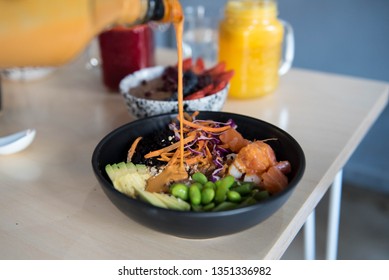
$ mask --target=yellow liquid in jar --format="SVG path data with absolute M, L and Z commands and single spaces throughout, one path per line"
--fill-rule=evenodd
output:
M 229 96 L 235 98 L 250 98 L 259 97 L 271 93 L 277 88 L 279 80 L 278 70 L 279 68 L 282 50 L 283 32 L 283 27 L 276 17 L 277 12 L 275 3 L 267 3 L 262 5 L 258 4 L 259 1 L 229 1 L 226 8 L 226 18 L 221 22 L 219 32 L 219 60 L 226 62 L 228 68 L 234 69 L 235 73 L 230 86 Z

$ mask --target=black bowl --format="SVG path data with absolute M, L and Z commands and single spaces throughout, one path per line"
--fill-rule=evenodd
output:
M 292 171 L 289 175 L 289 185 L 285 190 L 265 200 L 253 205 L 231 210 L 218 212 L 204 212 L 178 211 L 160 208 L 136 199 L 131 198 L 121 193 L 114 188 L 105 171 L 105 165 L 125 161 L 129 147 L 138 136 L 144 136 L 158 130 L 166 129 L 167 125 L 171 120 L 176 118 L 176 114 L 165 114 L 137 120 L 117 128 L 102 139 L 95 149 L 92 158 L 92 164 L 94 172 L 102 188 L 111 201 L 124 213 L 137 222 L 158 231 L 185 238 L 209 238 L 236 233 L 256 225 L 266 219 L 279 209 L 289 197 L 302 177 L 305 167 L 305 159 L 303 151 L 297 141 L 284 131 L 273 125 L 263 121 L 246 116 L 222 112 L 212 112 L 204 111 L 196 118 L 201 119 L 209 119 L 224 122 L 232 118 L 238 126 L 237 130 L 246 138 L 252 140 L 258 140 L 277 137 L 278 141 L 271 141 L 267 142 L 274 150 L 278 160 L 287 160 L 291 163 Z

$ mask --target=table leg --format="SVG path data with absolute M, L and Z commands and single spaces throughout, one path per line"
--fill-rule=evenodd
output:
M 313 210 L 311 214 L 308 217 L 305 223 L 304 228 L 304 258 L 307 260 L 314 260 L 315 258 L 315 210 Z
M 341 202 L 342 180 L 343 170 L 341 169 L 337 174 L 330 190 L 329 211 L 327 234 L 326 260 L 333 260 L 337 258 L 338 239 L 339 233 L 339 228 L 340 212 Z

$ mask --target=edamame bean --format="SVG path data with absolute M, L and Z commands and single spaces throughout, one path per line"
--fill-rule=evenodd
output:
M 258 202 L 251 196 L 245 199 L 245 200 L 241 202 L 239 206 L 241 207 L 246 206 L 252 205 Z
M 171 188 L 171 194 L 176 197 L 181 199 L 187 201 L 189 197 L 189 191 L 187 186 L 181 183 L 175 183 Z
M 214 182 L 210 181 L 209 181 L 205 183 L 204 188 L 211 188 L 215 190 L 216 188 L 216 186 Z
M 192 177 L 193 180 L 203 185 L 207 183 L 208 181 L 207 177 L 202 173 L 201 172 L 197 172 L 193 174 Z
M 202 212 L 203 211 L 203 207 L 200 205 L 194 205 L 192 204 L 191 206 L 193 211 L 198 212 Z
M 216 188 L 221 185 L 222 181 L 220 180 L 219 180 L 215 181 L 214 185 L 215 183 Z
M 221 185 L 223 185 L 227 188 L 229 189 L 234 183 L 235 182 L 235 178 L 233 176 L 229 175 L 225 177 L 220 180 L 221 181 Z
M 223 184 L 219 184 L 221 185 L 217 186 L 215 196 L 215 201 L 216 203 L 220 203 L 225 201 L 227 197 L 228 188 Z
M 214 211 L 219 211 L 230 210 L 235 208 L 239 205 L 236 203 L 228 201 L 225 201 L 221 203 L 211 210 Z
M 215 206 L 215 203 L 211 202 L 213 203 L 210 203 L 206 205 L 203 206 L 203 210 L 206 211 L 212 210 Z
M 227 192 L 227 197 L 229 201 L 233 202 L 237 202 L 241 201 L 241 196 L 239 192 L 233 191 L 231 190 Z
M 208 204 L 213 201 L 213 200 L 215 196 L 215 190 L 213 188 L 209 187 L 204 187 L 202 191 L 201 192 L 201 203 L 204 205 Z
M 251 183 L 244 183 L 240 185 L 236 187 L 235 187 L 231 189 L 241 194 L 242 195 L 248 194 L 252 191 L 252 187 L 253 187 Z
M 192 184 L 189 188 L 189 198 L 192 205 L 199 205 L 201 202 L 201 198 L 202 198 L 200 189 L 197 184 Z
M 200 190 L 200 192 L 203 188 L 203 185 L 201 183 L 195 182 L 190 185 L 192 186 L 193 185 L 197 186 Z
M 260 191 L 254 194 L 254 198 L 258 201 L 264 200 L 265 199 L 269 197 L 269 192 L 267 191 Z

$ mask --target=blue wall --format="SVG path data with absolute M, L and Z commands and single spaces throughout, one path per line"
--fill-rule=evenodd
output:
M 389 0 L 329 0 L 325 1 L 315 0 L 279 0 L 279 16 L 290 22 L 294 28 L 296 41 L 296 53 L 294 66 L 298 67 L 361 77 L 389 82 Z M 389 156 L 389 105 L 382 114 L 344 168 L 344 180 L 355 185 L 371 189 L 383 191 L 389 193 L 389 176 L 387 171 Z
M 389 0 L 340 0 L 336 1 L 302 0 L 279 0 L 280 16 L 289 21 L 294 26 L 296 41 L 296 55 L 295 66 L 300 67 L 347 74 L 381 80 L 389 81 Z

